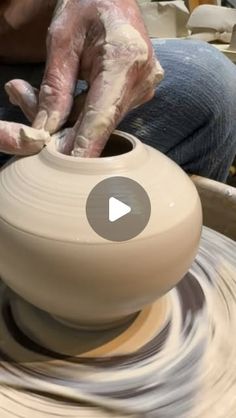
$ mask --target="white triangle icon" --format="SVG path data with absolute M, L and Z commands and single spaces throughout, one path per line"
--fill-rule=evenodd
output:
M 127 214 L 131 212 L 131 207 L 125 204 L 119 200 L 113 197 L 112 196 L 109 200 L 109 220 L 110 222 L 114 222 Z

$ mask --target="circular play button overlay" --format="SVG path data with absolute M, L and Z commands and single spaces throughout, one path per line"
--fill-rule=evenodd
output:
M 148 223 L 151 212 L 151 205 L 150 200 L 146 192 L 139 183 L 126 177 L 112 177 L 98 183 L 89 194 L 86 205 L 86 212 L 88 221 L 93 230 L 100 236 L 110 241 L 127 241 L 139 235 L 144 229 Z

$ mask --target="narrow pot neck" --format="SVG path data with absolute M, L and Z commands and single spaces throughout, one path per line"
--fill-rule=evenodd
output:
M 131 169 L 142 163 L 146 160 L 148 152 L 146 146 L 139 140 L 135 137 L 131 135 L 117 130 L 114 133 L 114 138 L 118 136 L 122 145 L 122 138 L 126 143 L 129 142 L 129 151 L 124 153 L 122 150 L 120 154 L 97 158 L 81 158 L 63 154 L 56 150 L 56 143 L 53 139 L 46 145 L 39 155 L 42 160 L 47 163 L 47 162 L 52 166 L 56 166 L 62 169 L 72 171 L 77 173 L 92 174 L 104 174 L 127 169 Z

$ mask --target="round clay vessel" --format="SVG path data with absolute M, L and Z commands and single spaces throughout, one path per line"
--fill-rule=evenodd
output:
M 201 234 L 202 216 L 200 200 L 195 187 L 190 179 L 175 163 L 158 151 L 142 143 L 131 135 L 116 131 L 109 141 L 103 158 L 78 158 L 62 154 L 57 149 L 56 141 L 52 140 L 38 155 L 11 159 L 0 172 L 0 275 L 8 286 L 30 303 L 53 315 L 78 326 L 104 328 L 118 323 L 164 294 L 182 278 L 189 268 L 196 254 Z M 108 241 L 96 234 L 89 224 L 86 215 L 86 201 L 92 189 L 101 181 L 112 176 L 124 176 L 136 181 L 146 190 L 151 203 L 151 216 L 145 229 L 136 237 L 128 241 L 120 242 Z

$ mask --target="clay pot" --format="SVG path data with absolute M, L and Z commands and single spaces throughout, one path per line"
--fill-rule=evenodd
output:
M 30 303 L 73 324 L 89 327 L 104 327 L 116 324 L 151 303 L 169 290 L 182 278 L 189 268 L 197 252 L 201 232 L 202 216 L 200 200 L 195 187 L 187 175 L 173 162 L 161 153 L 146 145 L 130 135 L 116 131 L 109 141 L 103 158 L 92 159 L 71 157 L 57 151 L 54 139 L 38 155 L 22 158 L 14 158 L 2 168 L 0 175 L 0 275 L 8 286 Z M 112 176 L 124 176 L 136 181 L 147 191 L 151 204 L 151 217 L 146 227 L 136 238 L 122 242 L 111 242 L 97 235 L 91 227 L 86 217 L 86 201 L 90 192 L 97 183 Z

